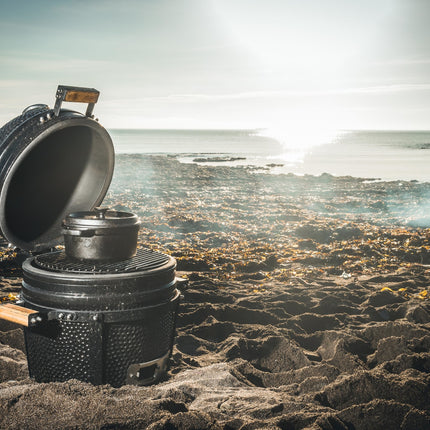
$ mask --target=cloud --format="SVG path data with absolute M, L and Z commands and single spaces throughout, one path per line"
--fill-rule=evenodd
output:
M 211 102 L 235 100 L 269 98 L 306 97 L 351 94 L 371 94 L 394 93 L 414 91 L 425 91 L 430 90 L 430 83 L 422 84 L 398 84 L 379 86 L 357 87 L 353 88 L 335 89 L 309 91 L 305 90 L 266 91 L 255 91 L 224 94 L 207 94 L 203 93 L 199 94 L 171 94 L 159 96 L 142 97 L 135 99 L 109 100 L 111 105 L 125 106 L 131 102 L 136 103 L 159 102 L 176 103 Z
M 394 93 L 412 91 L 423 91 L 430 90 L 430 83 L 424 83 L 420 84 L 396 84 L 380 86 L 374 86 L 354 88 L 349 88 L 341 91 L 337 94 L 341 94 L 343 93 L 347 94 L 372 93 Z
M 112 63 L 111 60 L 99 60 L 83 58 L 70 58 L 66 56 L 50 56 L 48 55 L 42 58 L 38 55 L 32 55 L 32 53 L 23 53 L 19 57 L 15 56 L 5 55 L 1 57 L 2 67 L 4 69 L 8 68 L 12 69 L 21 70 L 25 69 L 27 76 L 30 71 L 37 72 L 42 72 L 57 73 L 62 70 L 92 70 L 102 68 L 108 66 Z

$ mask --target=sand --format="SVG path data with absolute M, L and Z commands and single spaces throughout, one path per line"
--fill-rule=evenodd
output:
M 179 274 L 190 280 L 179 309 L 176 340 L 167 377 L 162 383 L 148 387 L 97 387 L 74 380 L 61 383 L 39 384 L 29 379 L 22 333 L 17 325 L 0 320 L 0 428 L 15 429 L 327 429 L 430 429 L 430 321 L 429 282 L 430 275 L 429 184 L 399 181 L 382 182 L 350 177 L 275 175 L 260 174 L 252 169 L 179 164 L 176 158 L 122 155 L 117 156 L 116 175 L 105 204 L 136 212 L 142 219 L 140 245 L 162 250 L 176 257 Z M 3 247 L 0 266 L 2 296 L 19 291 L 21 279 L 20 256 Z

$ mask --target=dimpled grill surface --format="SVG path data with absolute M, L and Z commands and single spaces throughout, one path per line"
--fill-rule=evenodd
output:
M 30 375 L 39 382 L 64 381 L 74 378 L 82 381 L 94 383 L 108 383 L 115 387 L 125 384 L 126 380 L 128 367 L 132 364 L 140 364 L 155 360 L 171 352 L 174 337 L 176 318 L 179 301 L 175 299 L 160 306 L 156 312 L 150 312 L 138 320 L 117 322 L 101 323 L 90 322 L 55 320 L 45 322 L 36 328 L 24 328 Z
M 106 363 L 105 376 L 106 382 L 115 387 L 117 387 L 125 383 L 128 367 L 132 364 L 148 362 L 158 358 L 169 352 L 172 346 L 173 340 L 175 321 L 176 309 L 171 309 L 166 312 L 161 311 L 157 317 L 127 324 L 110 324 L 106 326 L 106 348 L 105 353 Z
M 94 363 L 91 359 L 90 350 L 91 327 L 89 323 L 85 322 L 50 321 L 39 328 L 25 328 L 25 336 L 30 373 L 38 382 L 63 381 L 74 378 L 87 382 L 94 380 L 95 372 Z

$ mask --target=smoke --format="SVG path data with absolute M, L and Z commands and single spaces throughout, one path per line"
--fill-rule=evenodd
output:
M 399 182 L 399 191 L 396 193 L 389 193 L 387 196 L 387 206 L 390 214 L 399 218 L 399 221 L 410 227 L 421 228 L 430 228 L 430 183 Z

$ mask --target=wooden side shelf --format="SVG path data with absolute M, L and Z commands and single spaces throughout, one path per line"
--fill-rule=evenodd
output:
M 15 323 L 28 327 L 29 323 L 29 315 L 38 313 L 37 311 L 9 303 L 10 304 L 0 305 L 0 319 L 2 319 Z

